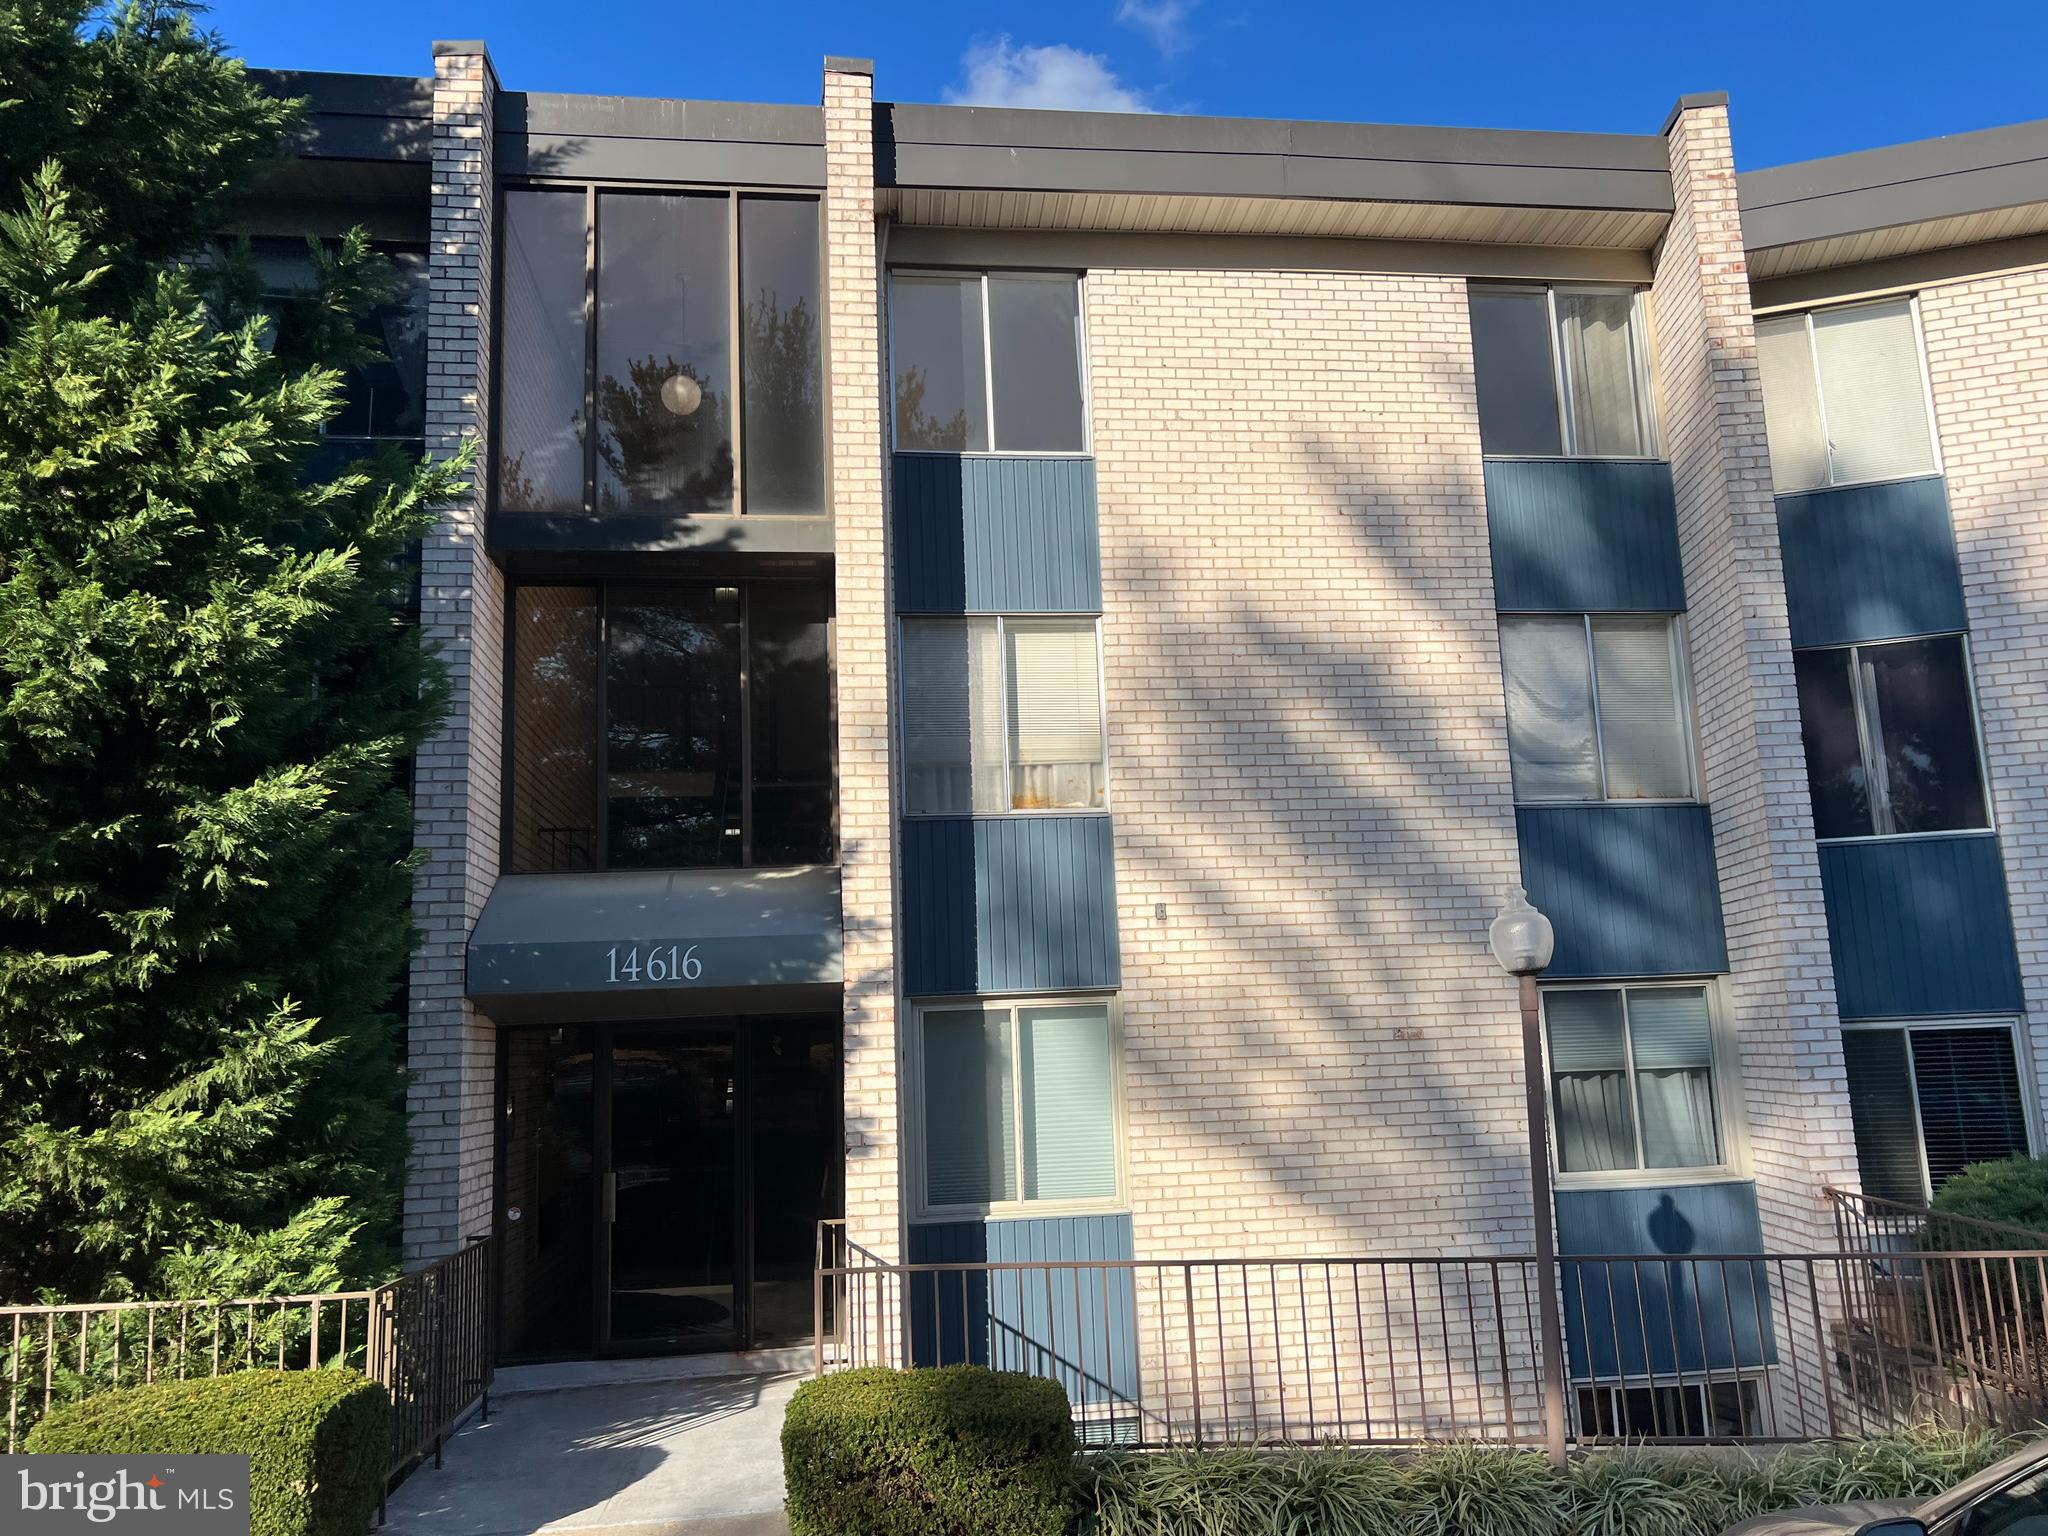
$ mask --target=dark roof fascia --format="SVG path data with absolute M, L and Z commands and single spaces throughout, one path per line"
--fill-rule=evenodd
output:
M 2048 119 L 1746 172 L 1737 178 L 1746 244 L 1754 251 L 1841 237 L 2048 201 Z
M 883 186 L 1154 195 L 1265 197 L 1631 210 L 1668 212 L 1673 208 L 1666 143 L 1661 137 L 1235 119 L 882 103 L 877 105 L 877 178 Z
M 496 105 L 495 166 L 500 175 L 663 181 L 821 188 L 824 182 L 823 109 L 787 104 L 732 103 L 529 92 L 501 92 Z
M 302 158 L 431 162 L 433 81 L 428 78 L 252 68 L 248 74 L 267 92 L 278 97 L 307 99 L 306 127 L 293 150 Z

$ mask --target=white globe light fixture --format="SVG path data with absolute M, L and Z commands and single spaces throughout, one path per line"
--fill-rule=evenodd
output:
M 660 388 L 660 396 L 663 406 L 675 416 L 687 417 L 698 409 L 702 401 L 702 387 L 697 381 L 686 374 L 678 372 L 666 377 Z
M 1488 941 L 1494 958 L 1505 971 L 1516 976 L 1534 975 L 1549 965 L 1554 952 L 1554 929 L 1548 918 L 1530 903 L 1525 888 L 1517 887 L 1489 926 Z

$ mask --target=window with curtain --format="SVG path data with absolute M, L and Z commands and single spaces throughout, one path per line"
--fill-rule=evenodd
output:
M 921 1013 L 923 1202 L 926 1209 L 980 1208 L 1011 1203 L 1100 1203 L 1118 1196 L 1117 1058 L 1109 1005 L 1101 1001 L 1043 1001 L 926 1007 Z
M 1920 357 L 1915 308 L 1910 300 L 1891 300 L 1767 318 L 1757 322 L 1759 361 L 1775 487 L 1781 494 L 1847 483 L 1931 474 L 1936 468 L 1934 437 Z
M 1473 283 L 1468 290 L 1482 448 L 1488 455 L 1638 457 L 1655 453 L 1649 372 L 1636 292 L 1627 288 Z
M 890 277 L 890 343 L 896 449 L 907 452 L 1081 453 L 1087 449 L 1083 338 L 1079 279 L 1075 274 L 1010 272 L 946 273 L 895 272 Z
M 1795 651 L 1795 670 L 1816 837 L 1843 838 L 1982 829 L 1989 825 L 1971 697 L 1966 644 L 1960 635 Z
M 905 815 L 988 815 L 1030 811 L 1098 809 L 1106 804 L 1106 771 L 1097 620 L 1090 618 L 908 618 L 903 621 L 900 653 Z
M 1716 1166 L 1723 1160 L 1714 1091 L 1711 1016 L 1705 987 L 1698 986 L 1546 988 L 1543 997 L 1559 1173 L 1681 1169 Z
M 1518 801 L 1681 800 L 1695 794 L 1680 632 L 1675 619 L 1660 616 L 1526 615 L 1501 617 L 1500 630 L 1514 789 Z
M 2002 1024 L 1846 1027 L 1842 1039 L 1862 1190 L 1879 1198 L 1917 1203 L 1928 1199 L 1954 1174 L 1970 1164 L 2029 1154 L 2030 1144 L 2012 1028 Z

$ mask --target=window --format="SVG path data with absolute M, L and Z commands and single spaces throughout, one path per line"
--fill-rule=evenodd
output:
M 1911 300 L 1892 300 L 1758 320 L 1756 327 L 1768 442 L 1776 488 L 1781 494 L 1846 483 L 1931 474 L 1938 468 L 1919 344 L 1915 305 Z
M 1695 793 L 1680 626 L 1668 616 L 1507 616 L 1499 620 L 1515 798 L 1520 802 L 1689 799 Z
M 419 444 L 424 434 L 424 400 L 427 370 L 426 343 L 427 259 L 423 250 L 383 247 L 379 252 L 390 264 L 395 287 L 388 300 L 373 307 L 357 322 L 357 329 L 382 356 L 353 366 L 345 372 L 343 403 L 322 431 L 328 440 L 359 442 L 394 441 Z M 250 241 L 250 253 L 264 287 L 263 308 L 273 319 L 272 344 L 289 344 L 293 330 L 311 321 L 304 305 L 317 286 L 313 254 L 305 241 L 265 237 Z
M 1119 1129 L 1118 1054 L 1111 1009 L 1107 1001 L 1048 1001 L 1025 1003 L 982 1002 L 925 1007 L 920 1014 L 922 1094 L 923 1204 L 928 1211 L 1012 1204 L 1102 1204 L 1117 1199 Z
M 1710 1005 L 1705 986 L 1549 987 L 1543 992 L 1559 1174 L 1714 1167 L 1725 1162 L 1717 1117 Z
M 1655 453 L 1649 372 L 1636 291 L 1622 288 L 1472 284 L 1468 290 L 1482 449 L 1490 455 L 1634 457 Z
M 980 618 L 911 618 L 903 622 L 901 655 L 906 815 L 966 815 L 1029 811 L 1101 809 L 1107 798 L 1097 622 L 1094 618 Z
M 1816 836 L 1825 839 L 1981 829 L 1988 825 L 1964 638 L 1940 637 L 1799 651 L 1793 655 Z
M 1087 450 L 1083 349 L 1079 279 L 1069 273 L 892 273 L 890 315 L 896 449 L 903 451 L 958 453 L 1079 453 Z
M 501 231 L 495 508 L 512 512 L 636 514 L 824 513 L 817 202 L 811 199 L 717 193 L 660 193 L 582 188 L 520 188 L 505 193 Z
M 521 585 L 512 594 L 511 824 L 506 842 L 509 871 L 818 864 L 832 859 L 832 759 L 827 588 L 817 583 L 760 583 L 745 585 Z
M 1662 1436 L 1702 1438 L 1740 1437 L 1760 1432 L 1763 1426 L 1758 1378 L 1683 1381 L 1673 1384 L 1580 1386 L 1577 1390 L 1580 1434 L 1617 1439 Z
M 2007 1023 L 1843 1028 L 1842 1039 L 1862 1188 L 1872 1196 L 1911 1203 L 1923 1202 L 1966 1165 L 2028 1154 L 2030 1143 L 2012 1029 Z

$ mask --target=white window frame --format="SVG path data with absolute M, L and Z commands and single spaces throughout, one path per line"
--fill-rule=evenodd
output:
M 1093 456 L 1088 287 L 1086 272 L 1059 269 L 904 266 L 888 268 L 887 403 L 891 453 L 942 458 L 1068 458 Z M 914 278 L 979 279 L 983 367 L 982 389 L 989 448 L 981 450 L 952 451 L 898 447 L 895 402 L 896 357 L 893 296 L 895 279 L 900 276 Z M 1077 293 L 1077 313 L 1080 333 L 1077 338 L 1083 441 L 1079 448 L 1056 450 L 1008 450 L 999 448 L 993 386 L 994 358 L 989 290 L 990 277 L 1073 282 Z
M 1571 1408 L 1583 1434 L 1591 1438 L 1596 1432 L 1586 1425 L 1578 1394 L 1602 1393 L 1612 1395 L 1634 1390 L 1702 1390 L 1702 1408 L 1707 1404 L 1704 1394 L 1719 1386 L 1754 1386 L 1757 1398 L 1756 1420 L 1767 1422 L 1774 1411 L 1772 1401 L 1777 1366 L 1769 1364 L 1731 1366 L 1723 1370 L 1699 1369 L 1675 1370 L 1671 1373 L 1647 1372 L 1611 1376 L 1573 1375 L 1570 1384 L 1575 1396 Z M 1612 1404 L 1617 1425 L 1623 1420 L 1620 1402 Z M 1620 1444 L 1625 1437 L 1618 1434 L 1606 1438 L 1609 1444 Z M 1560 1264 L 1573 1262 L 1569 1255 L 1559 1255 Z M 1712 1259 L 1713 1255 L 1696 1255 L 1702 1259 Z
M 1649 340 L 1646 288 L 1640 285 L 1588 283 L 1488 282 L 1476 285 L 1497 292 L 1542 293 L 1545 302 L 1546 326 L 1562 452 L 1556 455 L 1515 453 L 1483 455 L 1493 459 L 1581 460 L 1624 462 L 1661 462 L 1664 457 L 1654 384 L 1655 370 Z M 1624 291 L 1631 295 L 1629 332 L 1631 367 L 1635 382 L 1636 416 L 1645 451 L 1636 454 L 1616 455 L 1584 453 L 1577 449 L 1570 405 L 1571 376 L 1559 339 L 1556 297 L 1558 292 L 1608 295 Z
M 896 740 L 899 764 L 909 767 L 907 696 L 901 671 L 902 633 L 906 623 L 960 623 L 993 619 L 997 627 L 998 685 L 1003 721 L 1002 771 L 1004 808 L 999 811 L 937 812 L 911 810 L 907 802 L 907 772 L 899 775 L 903 785 L 899 800 L 901 815 L 907 820 L 1013 817 L 1079 816 L 1105 816 L 1111 813 L 1113 793 L 1109 749 L 1102 620 L 1101 614 L 1036 612 L 994 613 L 978 611 L 958 614 L 906 613 L 898 614 L 896 697 L 898 701 Z M 1007 623 L 1030 623 L 1041 619 L 1093 625 L 1096 661 L 1098 718 L 1103 782 L 1102 805 L 1094 806 L 1016 808 L 1014 804 L 1011 722 L 1009 714 Z
M 1851 652 L 1916 641 L 1953 638 L 1960 642 L 1966 696 L 1985 812 L 1985 824 L 1981 827 L 1944 829 L 1916 832 L 1896 832 L 1882 829 L 1890 819 L 1889 782 L 1882 765 L 1881 743 L 1873 739 L 1861 675 L 1852 653 L 1849 673 L 1859 750 L 1871 789 L 1873 831 L 1867 833 L 1815 838 L 1818 846 L 1944 838 L 1995 836 L 1998 829 L 1974 674 L 1974 664 L 1968 631 L 1939 631 L 1920 634 L 1796 648 L 1798 653 L 1846 651 Z
M 1835 451 L 1829 426 L 1825 388 L 1821 376 L 1813 316 L 1898 304 L 1901 294 L 1889 294 L 1841 304 L 1764 312 L 1757 319 L 1799 318 L 1803 322 L 1828 479 L 1821 484 L 1781 490 L 1773 489 L 1776 496 L 1806 495 L 1849 487 L 1899 483 L 1945 475 L 1945 469 L 1935 409 L 1918 292 L 1904 295 L 1913 332 L 1932 461 L 1931 468 L 1898 475 L 1852 480 L 1835 478 Z
M 1526 611 L 1501 611 L 1496 620 L 1580 618 L 1584 630 L 1596 758 L 1600 787 L 1599 797 L 1588 800 L 1553 798 L 1525 800 L 1516 794 L 1515 805 L 1528 808 L 1586 805 L 1658 806 L 1701 804 L 1702 777 L 1691 674 L 1689 633 L 1686 613 Z M 1609 793 L 1598 676 L 1593 647 L 1593 621 L 1606 618 L 1625 619 L 1663 618 L 1668 624 L 1689 789 L 1685 796 L 1666 798 L 1612 797 Z M 1504 689 L 1507 681 L 1503 647 L 1502 670 Z M 1510 781 L 1512 790 L 1513 771 L 1511 758 Z
M 2016 1015 L 1997 1015 L 1841 1020 L 1842 1032 L 1903 1032 L 2004 1029 L 2011 1041 L 2028 1156 L 2039 1156 L 2042 1138 L 2028 1032 Z M 1915 1146 L 1918 1158 L 1923 1200 L 1931 1201 L 1933 1194 L 1918 1093 L 1917 1072 L 1910 1037 L 1904 1042 L 1910 1105 L 1913 1112 Z
M 1130 1182 L 1127 1138 L 1126 1055 L 1121 995 L 1107 992 L 1040 993 L 1015 993 L 923 998 L 910 1002 L 911 1020 L 903 1054 L 909 1112 L 906 1116 L 910 1193 L 910 1220 L 920 1223 L 1128 1212 Z M 1111 1096 L 1115 1189 L 1112 1195 L 1084 1200 L 1010 1200 L 935 1206 L 928 1201 L 925 1111 L 925 1018 L 928 1013 L 967 1009 L 1006 1009 L 1010 1015 L 1011 1087 L 1018 1189 L 1024 1188 L 1022 1081 L 1016 1021 L 1020 1009 L 1076 1005 L 1101 1006 L 1106 1010 L 1112 1071 Z
M 1639 1188 L 1648 1183 L 1660 1188 L 1724 1183 L 1748 1177 L 1749 1152 L 1747 1130 L 1742 1113 L 1739 1056 L 1723 994 L 1722 978 L 1711 976 L 1596 978 L 1539 982 L 1539 1015 L 1544 1074 L 1543 1084 L 1550 1133 L 1547 1137 L 1554 1187 L 1561 1190 Z M 1642 1140 L 1627 992 L 1664 988 L 1704 988 L 1709 1015 L 1710 1072 L 1719 1160 L 1713 1164 L 1669 1169 L 1641 1166 Z M 1548 1010 L 1548 997 L 1556 991 L 1622 991 L 1625 1077 L 1638 1166 L 1624 1169 L 1567 1171 L 1562 1168 Z

